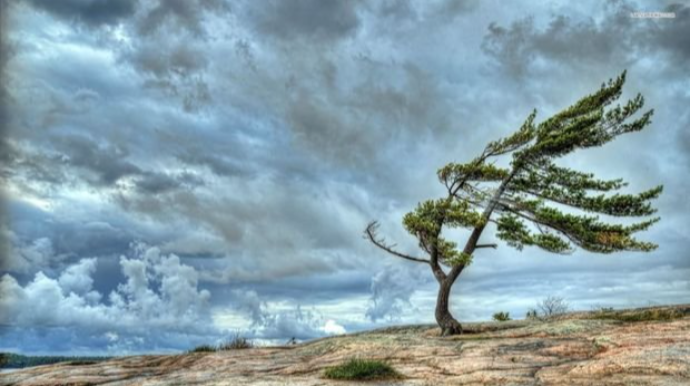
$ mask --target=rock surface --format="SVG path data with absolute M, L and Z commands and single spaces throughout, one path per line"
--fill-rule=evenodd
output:
M 0 385 L 291 385 L 348 385 L 362 383 L 328 380 L 323 378 L 324 369 L 355 357 L 385 360 L 406 377 L 402 380 L 366 382 L 371 385 L 653 385 L 690 385 L 690 305 L 628 311 L 614 314 L 574 313 L 558 320 L 468 324 L 464 335 L 444 338 L 439 336 L 439 330 L 431 326 L 399 327 L 324 339 L 289 347 L 258 348 L 210 353 L 125 357 L 89 365 L 61 364 L 37 367 L 0 375 Z M 631 321 L 637 315 L 650 310 L 673 310 L 674 319 Z

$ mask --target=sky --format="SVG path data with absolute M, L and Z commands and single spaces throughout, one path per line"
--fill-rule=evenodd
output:
M 660 244 L 654 252 L 601 255 L 580 251 L 562 257 L 529 247 L 519 252 L 499 242 L 499 248 L 479 250 L 454 287 L 450 309 L 462 321 L 488 320 L 498 310 L 519 318 L 545 296 L 560 296 L 577 310 L 689 303 L 690 260 L 686 227 L 690 222 L 690 127 L 690 5 L 672 1 L 501 2 L 495 1 L 149 0 L 1 0 L 0 176 L 3 188 L 0 228 L 0 350 L 29 354 L 116 355 L 182 351 L 203 343 L 213 344 L 239 333 L 264 344 L 308 339 L 399 324 L 432 323 L 437 285 L 428 267 L 386 255 L 361 237 L 368 221 L 379 220 L 382 234 L 404 252 L 416 253 L 416 241 L 403 230 L 401 218 L 423 200 L 444 196 L 435 171 L 448 162 L 469 162 L 491 141 L 513 132 L 535 108 L 540 122 L 628 69 L 623 99 L 642 93 L 655 112 L 650 127 L 601 147 L 572 154 L 558 163 L 605 178 L 625 178 L 632 193 L 664 184 L 664 194 L 655 202 L 662 220 L 640 238 Z M 674 12 L 675 18 L 631 18 L 635 11 Z M 496 242 L 491 225 L 480 241 Z M 461 243 L 466 232 L 452 234 Z

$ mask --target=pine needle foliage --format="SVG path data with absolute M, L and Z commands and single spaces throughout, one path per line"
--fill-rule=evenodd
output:
M 662 194 L 663 186 L 657 186 L 636 194 L 620 193 L 627 183 L 621 179 L 606 180 L 596 177 L 593 173 L 574 170 L 557 164 L 558 160 L 578 150 L 603 146 L 621 135 L 640 131 L 652 122 L 653 109 L 642 113 L 644 98 L 639 94 L 624 104 L 614 104 L 620 98 L 626 75 L 625 71 L 619 76 L 603 84 L 600 89 L 544 121 L 537 122 L 537 111 L 533 110 L 517 131 L 507 137 L 490 142 L 479 156 L 465 163 L 449 163 L 438 170 L 437 176 L 448 192 L 445 197 L 422 202 L 402 219 L 404 228 L 415 237 L 426 258 L 421 258 L 398 252 L 377 234 L 378 223 L 371 222 L 364 233 L 374 244 L 390 253 L 408 260 L 429 264 L 442 289 L 448 290 L 462 270 L 471 263 L 476 249 L 497 246 L 478 242 L 488 223 L 496 225 L 496 237 L 520 251 L 528 245 L 559 254 L 571 253 L 577 248 L 596 253 L 635 251 L 649 252 L 657 248 L 657 244 L 637 239 L 637 235 L 659 221 L 659 217 L 651 217 L 656 211 L 651 202 Z M 472 232 L 463 247 L 444 237 L 444 229 L 466 228 Z M 496 165 L 499 158 L 507 159 L 504 168 Z M 632 221 L 611 221 L 610 218 L 637 219 Z

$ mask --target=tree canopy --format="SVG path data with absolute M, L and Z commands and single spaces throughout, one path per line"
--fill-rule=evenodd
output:
M 417 239 L 419 247 L 427 257 L 422 258 L 398 252 L 377 234 L 378 222 L 371 222 L 364 233 L 377 246 L 401 258 L 429 264 L 443 291 L 448 291 L 457 277 L 472 260 L 474 252 L 480 248 L 495 248 L 496 244 L 480 244 L 479 239 L 487 224 L 494 223 L 497 231 L 496 236 L 510 246 L 520 250 L 527 246 L 534 246 L 550 252 L 561 254 L 569 253 L 578 247 L 591 252 L 608 253 L 623 251 L 652 251 L 658 246 L 654 243 L 638 240 L 635 235 L 659 221 L 659 217 L 630 221 L 609 221 L 601 216 L 635 218 L 653 215 L 656 211 L 650 203 L 662 193 L 662 185 L 636 194 L 618 192 L 628 184 L 621 179 L 606 180 L 598 178 L 592 173 L 574 170 L 556 164 L 557 160 L 577 150 L 602 146 L 621 135 L 639 131 L 651 123 L 653 109 L 639 114 L 645 99 L 639 94 L 624 104 L 613 104 L 621 95 L 626 76 L 624 71 L 620 76 L 603 84 L 599 90 L 581 99 L 573 105 L 540 123 L 536 122 L 536 109 L 531 113 L 517 131 L 507 137 L 488 143 L 480 155 L 466 163 L 449 163 L 437 171 L 438 178 L 448 191 L 446 197 L 424 201 L 402 218 L 405 229 Z M 443 229 L 464 228 L 472 231 L 463 248 L 443 235 Z M 506 166 L 498 166 L 498 159 L 509 159 Z

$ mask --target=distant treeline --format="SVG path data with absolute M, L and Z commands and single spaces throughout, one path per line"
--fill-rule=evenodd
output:
M 65 362 L 70 362 L 76 365 L 82 365 L 89 364 L 110 359 L 112 357 L 99 357 L 77 356 L 27 356 L 9 353 L 0 353 L 0 368 L 21 368 Z

